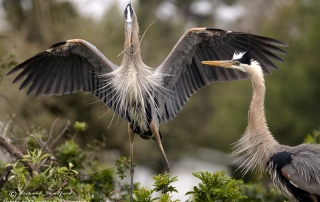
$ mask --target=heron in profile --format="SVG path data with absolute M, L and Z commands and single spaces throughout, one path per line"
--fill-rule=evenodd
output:
M 130 3 L 124 9 L 125 29 L 124 52 L 122 61 L 120 66 L 115 65 L 108 59 L 93 45 L 83 39 L 72 39 L 52 45 L 49 49 L 34 56 L 13 68 L 7 75 L 9 75 L 21 70 L 20 74 L 14 79 L 13 83 L 23 79 L 20 90 L 29 86 L 27 94 L 33 94 L 37 97 L 43 95 L 48 96 L 74 93 L 80 90 L 94 94 L 117 114 L 128 122 L 128 131 L 130 143 L 131 177 L 131 193 L 133 180 L 133 147 L 134 133 L 138 134 L 144 139 L 154 139 L 158 144 L 165 160 L 165 171 L 170 172 L 170 165 L 162 145 L 162 137 L 159 129 L 159 125 L 176 117 L 179 112 L 192 95 L 204 86 L 217 81 L 228 81 L 247 78 L 246 74 L 240 71 L 218 67 L 208 67 L 200 63 L 204 60 L 217 60 L 230 58 L 235 50 L 244 50 L 249 46 L 247 42 L 250 38 L 252 49 L 256 50 L 253 58 L 261 62 L 264 74 L 270 74 L 272 69 L 278 69 L 272 60 L 283 62 L 277 54 L 287 54 L 280 47 L 288 45 L 275 39 L 246 33 L 227 31 L 211 28 L 193 28 L 187 31 L 179 40 L 162 64 L 154 69 L 150 68 L 142 61 L 140 53 L 139 30 L 137 17 Z
M 202 61 L 203 64 L 222 67 L 228 69 L 233 69 L 241 71 L 247 74 L 252 81 L 253 89 L 253 94 L 249 110 L 248 125 L 242 137 L 235 144 L 235 150 L 232 154 L 238 156 L 235 162 L 241 162 L 240 166 L 243 170 L 244 174 L 258 166 L 261 171 L 268 170 L 273 182 L 284 194 L 289 199 L 296 202 L 320 202 L 320 145 L 314 144 L 303 144 L 292 147 L 280 144 L 275 140 L 268 127 L 264 109 L 264 101 L 266 88 L 264 81 L 263 69 L 260 63 L 252 57 L 251 52 L 247 51 L 245 52 L 235 53 L 232 60 L 214 61 Z

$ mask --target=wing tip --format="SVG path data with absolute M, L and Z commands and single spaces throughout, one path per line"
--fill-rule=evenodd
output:
M 17 65 L 16 67 L 15 67 L 9 71 L 6 75 L 7 76 L 8 76 L 16 72 L 17 71 L 18 71 Z
M 273 45 L 279 46 L 282 47 L 287 47 L 290 45 L 286 43 L 273 38 L 268 37 L 264 36 L 251 34 L 250 33 L 248 34 L 254 37 L 259 38 L 263 40 L 266 40 L 266 43 Z M 243 34 L 247 34 L 249 33 L 245 33 Z
M 7 76 L 8 76 L 15 73 L 16 72 L 23 68 L 23 67 L 28 61 L 28 60 L 12 68 L 6 75 Z
M 276 45 L 279 46 L 283 47 L 287 47 L 290 45 L 286 43 L 275 39 L 273 39 L 273 42 L 276 42 Z M 289 54 L 287 52 L 284 54 Z

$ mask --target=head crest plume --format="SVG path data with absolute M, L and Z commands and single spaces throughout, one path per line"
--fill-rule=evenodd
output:
M 248 38 L 248 46 L 247 51 L 242 52 L 240 51 L 234 53 L 233 60 L 237 60 L 242 63 L 245 64 L 246 64 L 250 65 L 251 63 L 251 59 L 253 59 L 253 55 L 251 53 L 255 50 L 251 47 L 250 42 L 249 36 Z M 250 35 L 250 31 L 249 29 L 249 33 Z

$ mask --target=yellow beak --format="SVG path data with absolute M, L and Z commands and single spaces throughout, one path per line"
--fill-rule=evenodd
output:
M 228 68 L 229 68 L 235 63 L 231 60 L 221 60 L 219 61 L 202 61 L 202 64 L 214 66 L 218 66 Z
M 131 31 L 128 30 L 127 38 L 128 42 L 128 46 L 131 46 Z
M 127 36 L 126 36 L 128 40 L 128 46 L 131 46 L 131 42 L 132 28 L 132 23 L 127 23 Z

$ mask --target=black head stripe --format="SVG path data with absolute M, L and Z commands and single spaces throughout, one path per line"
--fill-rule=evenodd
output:
M 243 64 L 247 64 L 250 65 L 251 64 L 251 60 L 252 58 L 250 52 L 248 51 L 250 50 L 246 51 L 244 55 L 239 59 L 238 60 L 239 62 Z
M 129 2 L 125 9 L 124 14 L 125 19 L 133 19 L 134 15 L 134 12 L 131 6 L 131 2 Z

